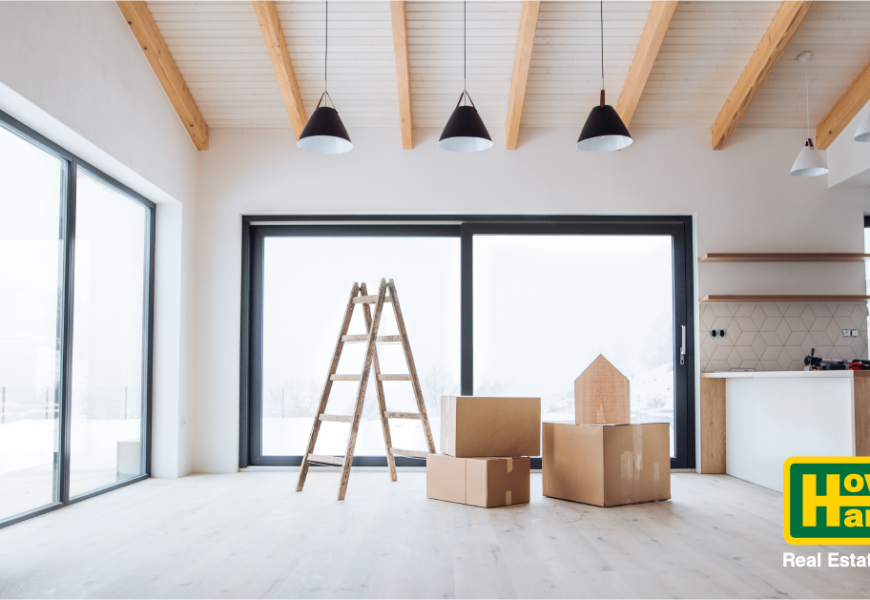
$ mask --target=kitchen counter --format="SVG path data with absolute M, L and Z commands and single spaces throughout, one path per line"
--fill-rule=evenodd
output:
M 840 370 L 842 371 L 785 371 L 731 372 L 718 372 L 702 373 L 700 378 L 727 379 L 765 379 L 769 378 L 790 379 L 798 378 L 799 379 L 844 378 L 850 379 L 854 377 L 870 377 L 870 370 L 862 371 Z
M 792 456 L 870 456 L 870 371 L 781 371 L 777 372 L 736 372 L 702 373 L 701 378 L 700 418 L 701 473 L 725 473 L 782 492 L 783 461 Z

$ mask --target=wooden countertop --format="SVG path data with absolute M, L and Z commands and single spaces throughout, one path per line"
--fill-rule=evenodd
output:
M 733 378 L 737 379 L 774 378 L 805 378 L 809 379 L 836 378 L 870 377 L 870 370 L 859 371 L 845 370 L 840 371 L 785 371 L 731 372 L 713 372 L 701 373 L 701 378 L 718 379 L 724 379 Z

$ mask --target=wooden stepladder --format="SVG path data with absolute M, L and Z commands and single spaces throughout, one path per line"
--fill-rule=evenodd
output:
M 389 423 L 389 419 L 416 419 L 421 420 L 430 453 L 435 454 L 435 446 L 419 381 L 395 285 L 392 279 L 387 282 L 381 279 L 378 295 L 369 295 L 365 284 L 353 284 L 340 332 L 300 470 L 296 492 L 302 492 L 310 463 L 334 465 L 343 467 L 338 497 L 340 501 L 345 498 L 370 372 L 374 369 L 378 403 L 391 481 L 397 481 L 395 456 L 426 457 L 427 452 L 394 448 L 392 444 Z M 313 454 L 322 422 L 351 423 L 345 456 L 326 456 Z M 391 412 L 387 411 L 383 381 L 409 381 L 412 386 L 418 409 L 418 413 Z M 350 381 L 359 382 L 354 415 L 337 415 L 325 414 L 332 386 L 335 381 Z M 377 343 L 401 343 L 409 374 L 381 374 L 377 354 Z M 344 344 L 365 342 L 367 346 L 361 374 L 336 374 Z M 394 336 L 378 336 L 378 331 L 385 303 L 392 303 L 399 334 Z M 348 331 L 356 305 L 362 308 L 368 334 L 348 335 Z M 372 304 L 376 306 L 373 315 L 369 311 Z

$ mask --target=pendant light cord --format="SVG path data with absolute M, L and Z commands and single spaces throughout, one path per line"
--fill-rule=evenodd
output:
M 467 0 L 464 0 L 463 5 L 463 18 L 464 22 L 463 35 L 463 91 L 467 93 Z
M 328 47 L 328 0 L 325 0 L 325 43 L 324 66 L 324 93 L 327 93 L 327 69 Z
M 601 53 L 601 86 L 602 92 L 604 89 L 604 77 L 603 54 L 603 0 L 600 0 L 600 31 Z
M 808 60 L 805 64 L 805 72 L 806 94 L 806 102 L 807 124 L 807 139 L 810 139 L 809 114 L 809 105 L 808 82 Z

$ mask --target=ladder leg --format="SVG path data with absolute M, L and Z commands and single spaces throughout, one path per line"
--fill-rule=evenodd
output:
M 320 416 L 325 412 L 332 385 L 331 375 L 336 374 L 343 347 L 342 337 L 347 334 L 353 314 L 354 307 L 353 300 L 359 293 L 359 285 L 354 283 L 348 302 L 334 353 L 318 407 L 305 453 L 302 459 L 297 486 L 297 492 L 302 492 L 310 464 L 309 457 L 314 451 L 321 423 Z
M 382 314 L 386 290 L 386 283 L 382 278 L 379 292 L 367 347 L 354 414 L 342 471 L 342 477 L 338 497 L 339 502 L 344 500 L 348 483 L 357 436 L 363 408 L 368 377 L 370 372 L 375 353 L 377 335 Z
M 394 282 L 391 278 L 388 285 L 396 321 L 399 331 L 407 367 L 411 377 L 412 386 L 426 437 L 430 454 L 435 454 L 436 450 L 419 379 L 415 365 L 401 309 Z
M 374 379 L 376 386 L 378 405 L 385 445 L 385 449 L 390 475 L 391 481 L 397 481 L 397 474 L 396 470 L 395 459 L 391 451 L 392 445 L 389 425 L 389 421 L 386 416 L 386 407 L 383 383 L 378 377 L 380 373 L 379 363 L 377 349 L 375 349 L 373 364 Z M 365 319 L 367 328 L 371 334 L 372 321 L 368 304 L 363 306 L 363 312 Z M 361 287 L 361 295 L 367 295 L 367 289 L 364 282 Z

